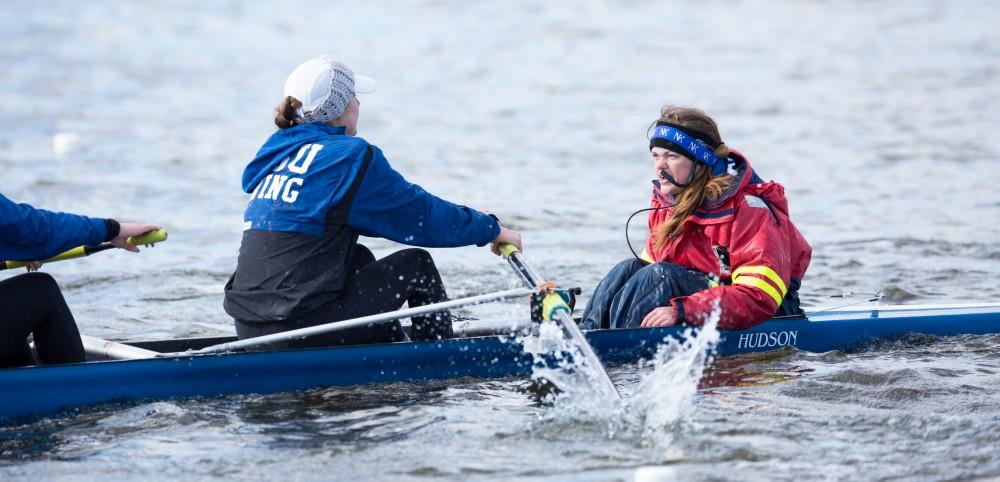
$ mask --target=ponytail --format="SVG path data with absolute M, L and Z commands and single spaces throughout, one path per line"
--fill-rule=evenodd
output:
M 291 96 L 286 96 L 277 107 L 274 121 L 277 127 L 281 129 L 286 129 L 294 126 L 298 124 L 298 110 L 302 105 L 301 101 Z

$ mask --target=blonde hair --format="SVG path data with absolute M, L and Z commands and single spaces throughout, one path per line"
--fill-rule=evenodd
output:
M 670 217 L 662 223 L 654 227 L 652 232 L 654 249 L 662 249 L 669 241 L 682 233 L 684 221 L 698 208 L 705 203 L 717 199 L 736 183 L 736 177 L 729 174 L 712 177 L 710 167 L 693 160 L 695 167 L 690 185 L 677 194 Z M 715 149 L 716 155 L 725 158 L 729 153 L 729 149 L 722 141 L 717 125 L 713 119 L 700 109 L 666 105 L 662 107 L 658 121 L 667 122 L 688 130 L 702 134 L 718 145 Z M 655 127 L 656 121 L 650 126 L 650 130 Z

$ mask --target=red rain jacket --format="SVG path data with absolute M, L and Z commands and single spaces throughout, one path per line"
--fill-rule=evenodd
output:
M 682 233 L 658 250 L 654 250 L 652 236 L 648 239 L 642 258 L 648 262 L 671 262 L 691 269 L 718 276 L 722 284 L 691 295 L 674 298 L 670 303 L 677 311 L 679 322 L 700 325 L 706 320 L 716 301 L 720 301 L 721 313 L 718 328 L 736 330 L 750 328 L 774 316 L 793 278 L 801 282 L 811 258 L 811 247 L 791 221 L 783 187 L 774 181 L 764 182 L 756 175 L 744 157 L 734 150 L 731 155 L 736 161 L 738 184 L 720 198 L 705 204 L 686 219 Z M 650 205 L 656 209 L 649 212 L 648 223 L 651 231 L 670 217 L 672 203 L 655 188 Z

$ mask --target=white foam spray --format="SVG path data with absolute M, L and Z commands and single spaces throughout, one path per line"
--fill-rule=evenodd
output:
M 717 326 L 721 311 L 717 303 L 699 330 L 687 328 L 680 339 L 668 337 L 648 363 L 653 369 L 644 374 L 628 399 L 630 412 L 636 417 L 644 440 L 659 445 L 669 444 L 672 426 L 682 419 L 684 413 L 692 407 L 692 401 L 704 371 L 711 363 L 720 335 Z
M 572 356 L 576 350 L 563 335 L 559 327 L 545 322 L 540 326 L 538 336 L 527 336 L 518 338 L 526 352 L 531 354 L 534 360 L 532 379 L 543 379 L 559 388 L 544 397 L 550 406 L 540 415 L 544 420 L 558 424 L 567 423 L 575 426 L 599 424 L 610 439 L 621 433 L 640 438 L 641 445 L 668 446 L 672 440 L 672 429 L 690 407 L 705 368 L 711 363 L 712 355 L 720 337 L 717 327 L 720 311 L 717 303 L 701 328 L 685 329 L 679 338 L 668 336 L 658 348 L 653 358 L 640 364 L 645 369 L 638 382 L 630 387 L 617 383 L 625 396 L 621 401 L 602 395 L 603 391 L 595 389 L 598 374 L 584 362 L 582 356 Z

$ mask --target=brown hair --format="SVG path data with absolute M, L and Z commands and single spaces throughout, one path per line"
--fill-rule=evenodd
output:
M 654 227 L 652 234 L 654 249 L 660 250 L 673 238 L 681 234 L 684 222 L 695 210 L 706 202 L 715 200 L 735 184 L 737 178 L 728 174 L 712 177 L 710 167 L 695 161 L 694 173 L 690 185 L 676 195 L 671 215 L 666 221 Z M 729 148 L 723 143 L 716 122 L 704 112 L 699 109 L 666 105 L 661 108 L 659 120 L 705 134 L 714 143 L 719 143 L 714 152 L 724 159 L 729 153 Z M 650 129 L 656 126 L 655 120 Z
M 297 111 L 302 105 L 301 101 L 291 96 L 286 96 L 276 108 L 276 113 L 274 121 L 277 127 L 284 129 L 297 125 L 298 112 Z

